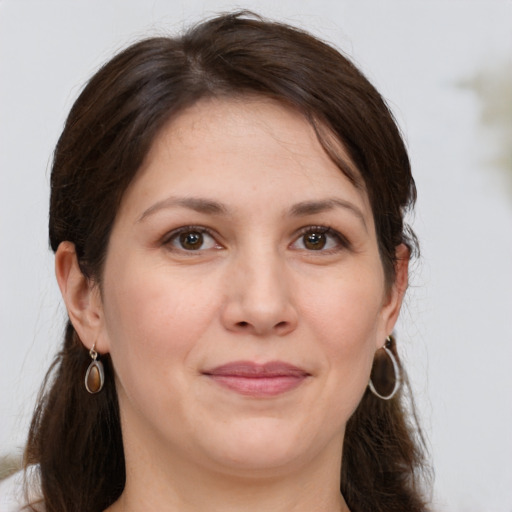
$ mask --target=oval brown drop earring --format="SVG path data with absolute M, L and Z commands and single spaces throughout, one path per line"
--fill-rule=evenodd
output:
M 86 389 L 89 393 L 94 394 L 98 393 L 103 388 L 104 382 L 104 372 L 103 365 L 101 361 L 97 360 L 98 354 L 95 350 L 95 343 L 89 351 L 89 354 L 92 360 L 89 366 L 85 375 L 85 385 Z

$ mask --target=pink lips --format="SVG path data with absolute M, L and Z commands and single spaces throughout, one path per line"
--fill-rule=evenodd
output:
M 309 375 L 306 371 L 302 369 L 284 362 L 275 361 L 264 364 L 258 364 L 248 361 L 238 361 L 229 363 L 204 372 L 204 374 L 222 386 L 244 395 L 258 397 L 269 397 L 278 395 L 291 390 L 299 386 Z

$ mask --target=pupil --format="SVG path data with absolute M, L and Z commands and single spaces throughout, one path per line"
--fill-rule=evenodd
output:
M 311 233 L 306 235 L 304 240 L 305 244 L 308 249 L 319 250 L 325 246 L 326 242 L 325 235 L 322 233 Z
M 192 250 L 200 248 L 203 242 L 203 237 L 201 233 L 195 232 L 190 232 L 188 233 L 184 233 L 180 235 L 180 242 L 183 247 L 187 249 L 192 249 Z

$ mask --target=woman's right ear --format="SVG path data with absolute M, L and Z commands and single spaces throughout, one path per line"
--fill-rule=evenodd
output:
M 97 342 L 102 323 L 103 311 L 99 288 L 95 282 L 83 274 L 79 266 L 74 244 L 68 241 L 60 243 L 55 255 L 55 269 L 57 281 L 71 322 L 83 344 L 89 349 Z M 96 350 L 104 353 L 105 347 L 96 346 Z

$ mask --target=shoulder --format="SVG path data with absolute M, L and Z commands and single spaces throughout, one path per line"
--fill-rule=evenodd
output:
M 28 480 L 32 485 L 29 486 L 28 500 L 37 502 L 40 501 L 40 493 L 37 475 L 37 470 L 34 468 L 28 468 L 27 473 L 20 471 L 1 481 L 0 484 L 0 512 L 20 512 L 29 511 L 27 497 L 25 490 L 25 482 Z M 39 512 L 44 512 L 44 509 L 39 502 L 32 510 Z

